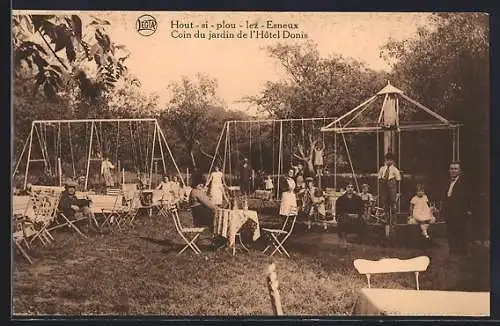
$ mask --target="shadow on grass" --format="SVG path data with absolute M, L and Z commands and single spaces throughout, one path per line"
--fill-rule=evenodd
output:
M 167 254 L 173 253 L 177 253 L 185 247 L 185 243 L 179 244 L 181 243 L 176 243 L 169 239 L 161 239 L 149 237 L 140 236 L 139 239 L 165 247 L 160 252 Z M 203 252 L 211 252 L 216 251 L 217 248 L 212 244 L 201 244 L 197 243 L 198 248 Z M 187 247 L 184 252 L 192 252 L 192 248 Z
M 148 237 L 140 236 L 138 238 L 145 241 L 159 245 L 164 246 L 168 246 L 168 247 L 173 246 L 177 246 L 179 245 L 173 242 L 169 239 L 160 239 Z

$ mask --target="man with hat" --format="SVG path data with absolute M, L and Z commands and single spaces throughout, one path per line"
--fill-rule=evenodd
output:
M 95 230 L 94 225 L 98 227 L 98 224 L 93 213 L 90 208 L 90 200 L 86 199 L 81 199 L 77 198 L 76 193 L 76 189 L 77 183 L 72 180 L 68 180 L 65 185 L 65 190 L 61 194 L 58 209 L 70 220 L 79 219 L 84 217 L 88 217 L 89 226 L 94 232 Z

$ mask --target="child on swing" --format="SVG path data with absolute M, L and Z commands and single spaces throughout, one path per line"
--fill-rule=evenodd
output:
M 315 169 L 317 172 L 317 176 L 323 176 L 324 155 L 325 145 L 324 143 L 320 144 L 319 143 L 315 146 L 314 151 L 314 165 Z
M 266 192 L 268 192 L 269 195 L 272 200 L 274 187 L 273 181 L 270 175 L 267 175 L 264 181 L 264 188 Z
M 429 225 L 435 221 L 431 208 L 430 209 L 428 198 L 425 193 L 424 184 L 417 184 L 417 190 L 416 195 L 411 199 L 410 204 L 410 220 L 414 219 L 420 226 L 421 234 L 427 239 L 431 239 L 428 233 Z

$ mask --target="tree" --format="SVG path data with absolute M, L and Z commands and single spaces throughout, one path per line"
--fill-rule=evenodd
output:
M 172 95 L 166 109 L 160 116 L 163 125 L 167 127 L 166 129 L 172 131 L 171 136 L 175 143 L 184 147 L 189 157 L 190 165 L 194 168 L 200 168 L 196 157 L 201 152 L 198 150 L 199 145 L 210 147 L 216 141 L 221 128 L 222 128 L 225 112 L 223 108 L 224 104 L 217 97 L 217 81 L 205 75 L 197 74 L 195 80 L 191 80 L 187 77 L 183 77 L 180 83 L 172 83 L 169 85 Z M 201 150 L 205 153 L 206 158 L 206 150 Z
M 286 45 L 280 44 L 266 48 L 270 55 L 279 62 L 289 79 L 266 83 L 264 90 L 257 96 L 249 97 L 245 99 L 256 104 L 264 111 L 277 118 L 285 118 L 335 117 L 343 114 L 371 96 L 382 88 L 387 81 L 385 73 L 377 72 L 367 68 L 363 63 L 337 55 L 333 55 L 328 58 L 322 58 L 319 53 L 315 44 L 309 42 L 302 45 Z M 296 140 L 293 146 L 300 154 L 294 156 L 305 162 L 308 166 L 312 165 L 310 155 L 316 142 L 310 141 L 306 148 Z M 366 162 L 365 151 L 361 150 L 354 155 L 357 161 Z M 361 147 L 362 143 L 352 138 L 348 137 L 349 146 L 355 144 Z M 309 126 L 306 138 L 315 137 L 313 128 Z M 295 132 L 287 129 L 286 134 Z M 339 156 L 339 161 L 344 159 Z M 290 156 L 294 153 L 286 153 Z
M 391 41 L 382 50 L 381 55 L 392 64 L 393 70 L 392 77 L 412 97 L 451 120 L 455 120 L 464 124 L 460 134 L 461 145 L 460 158 L 466 171 L 473 171 L 471 177 L 471 193 L 478 193 L 477 210 L 479 216 L 489 216 L 487 208 L 489 204 L 488 193 L 489 169 L 489 99 L 490 95 L 489 72 L 489 32 L 488 15 L 479 13 L 447 13 L 432 15 L 432 23 L 429 27 L 419 29 L 416 37 L 401 42 Z M 414 157 L 419 158 L 419 165 L 426 164 L 432 179 L 442 184 L 446 183 L 443 176 L 451 159 L 450 148 L 444 148 L 442 139 L 433 138 L 422 146 L 415 146 Z M 423 148 L 420 152 L 416 148 Z M 427 162 L 421 158 L 428 158 Z

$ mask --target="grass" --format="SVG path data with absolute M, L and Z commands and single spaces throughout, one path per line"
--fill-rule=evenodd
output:
M 276 263 L 284 312 L 288 315 L 349 315 L 361 288 L 367 285 L 365 278 L 357 274 L 352 263 L 355 258 L 378 259 L 384 257 L 407 258 L 426 253 L 432 258 L 428 272 L 421 274 L 421 288 L 439 290 L 453 289 L 472 290 L 488 290 L 489 284 L 485 283 L 489 266 L 487 253 L 473 255 L 475 261 L 473 270 L 458 271 L 459 267 L 446 261 L 446 245 L 438 238 L 438 246 L 431 248 L 353 244 L 347 252 L 340 250 L 336 244 L 336 235 L 331 231 L 314 230 L 307 232 L 299 227 L 287 246 L 291 255 L 290 259 L 279 256 L 268 257 L 260 252 L 266 243 L 264 237 L 252 244 L 251 253 L 237 252 L 235 258 L 226 250 L 213 251 L 202 245 L 202 254 L 198 255 L 188 252 L 175 256 L 183 244 L 168 217 L 139 218 L 134 227 L 120 233 L 94 234 L 85 240 L 72 231 L 53 232 L 57 241 L 47 247 L 35 248 L 32 253 L 36 261 L 33 265 L 26 264 L 19 255 L 15 255 L 13 271 L 13 315 L 212 315 L 246 315 L 253 316 L 272 315 L 264 272 L 271 261 Z M 410 274 L 375 275 L 372 279 L 372 286 L 394 288 L 414 288 L 414 277 Z M 181 216 L 187 225 L 191 217 L 185 211 Z M 261 218 L 261 226 L 267 221 Z

